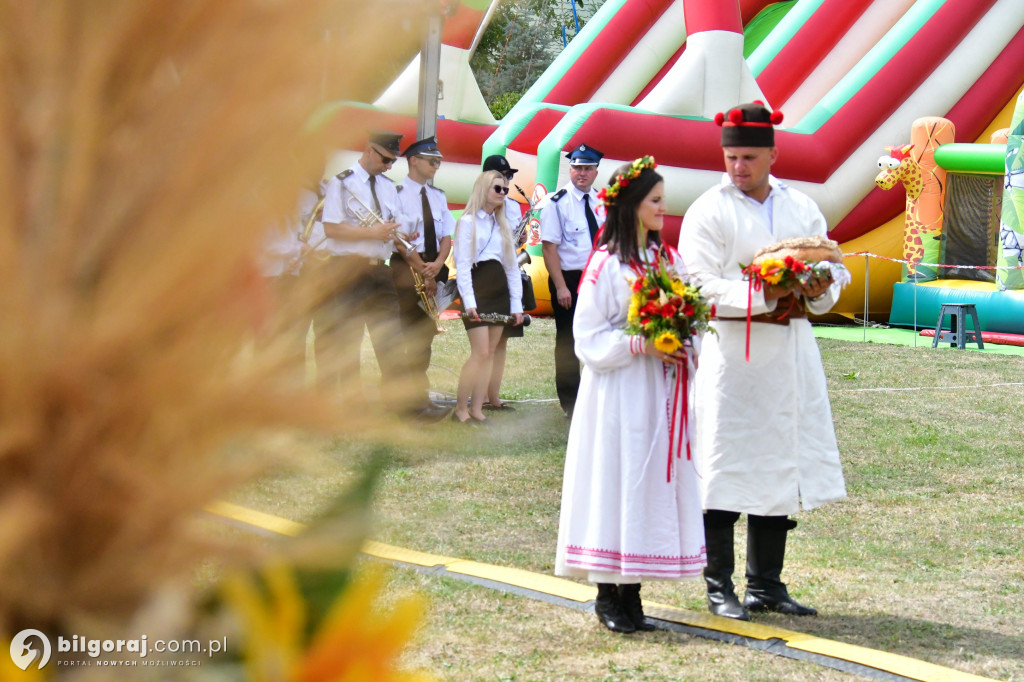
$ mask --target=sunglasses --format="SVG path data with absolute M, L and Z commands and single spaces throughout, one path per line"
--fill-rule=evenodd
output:
M 495 185 L 491 188 L 497 193 L 507 195 L 509 192 L 509 188 L 504 186 L 499 185 Z
M 374 147 L 371 147 L 377 154 L 385 165 L 392 164 L 396 161 L 396 157 L 391 157 L 387 156 L 378 150 Z
M 439 167 L 441 164 L 441 159 L 434 157 L 417 156 L 416 158 L 426 162 L 433 167 Z

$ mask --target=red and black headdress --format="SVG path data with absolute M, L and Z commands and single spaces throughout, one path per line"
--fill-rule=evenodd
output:
M 726 147 L 774 147 L 774 126 L 782 123 L 783 117 L 782 111 L 769 111 L 761 100 L 739 105 L 726 112 L 716 114 L 714 121 L 722 127 L 721 146 Z

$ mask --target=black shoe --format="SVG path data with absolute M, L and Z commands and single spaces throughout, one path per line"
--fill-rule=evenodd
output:
M 735 592 L 732 577 L 734 569 L 734 540 L 733 525 L 717 526 L 710 526 L 705 522 L 705 533 L 707 556 L 707 565 L 703 572 L 707 590 L 708 609 L 714 615 L 744 621 L 750 621 L 750 615 L 740 602 Z
M 414 412 L 414 419 L 424 424 L 437 422 L 447 416 L 452 409 L 428 401 L 427 406 Z
M 505 412 L 515 412 L 516 410 L 514 407 L 505 402 L 500 405 L 496 406 L 490 403 L 485 403 L 482 408 L 484 411 Z
M 817 615 L 817 610 L 803 605 L 795 601 L 788 595 L 788 591 L 783 588 L 784 594 L 778 595 L 772 600 L 767 600 L 763 595 L 759 596 L 749 593 L 745 595 L 743 604 L 745 608 L 752 612 L 770 611 L 787 615 L 806 616 Z
M 594 607 L 595 613 L 603 625 L 612 631 L 626 634 L 636 632 L 636 627 L 624 611 L 620 603 L 616 584 L 598 584 L 598 594 Z
M 652 631 L 656 629 L 656 626 L 647 620 L 643 611 L 640 595 L 641 586 L 639 582 L 634 584 L 624 584 L 618 585 L 619 600 L 625 614 L 633 624 L 637 631 Z
M 817 615 L 816 609 L 802 605 L 791 598 L 785 585 L 780 578 L 783 567 L 787 532 L 796 526 L 796 521 L 783 517 L 759 517 L 752 520 L 748 515 L 747 576 L 747 589 L 743 605 L 752 612 L 771 611 L 784 614 L 802 616 Z

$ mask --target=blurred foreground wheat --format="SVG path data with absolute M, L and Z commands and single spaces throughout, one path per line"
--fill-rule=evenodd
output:
M 119 622 L 134 612 L 164 583 L 209 554 L 208 540 L 192 532 L 195 512 L 239 483 L 263 472 L 288 429 L 346 429 L 330 397 L 302 390 L 294 372 L 295 343 L 284 337 L 304 319 L 302 301 L 276 299 L 256 268 L 267 225 L 290 213 L 302 182 L 319 177 L 327 151 L 353 142 L 302 130 L 311 111 L 320 102 L 374 89 L 390 76 L 374 66 L 410 47 L 396 44 L 392 25 L 397 11 L 415 26 L 422 3 L 337 0 L 6 0 L 0 3 L 0 433 L 0 633 L 27 627 L 65 631 L 82 622 Z M 259 338 L 257 360 L 243 365 L 233 361 L 247 336 Z

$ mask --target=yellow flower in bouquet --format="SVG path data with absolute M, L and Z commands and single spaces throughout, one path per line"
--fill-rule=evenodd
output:
M 630 299 L 625 330 L 626 334 L 642 336 L 651 341 L 659 351 L 670 353 L 680 349 L 693 335 L 714 330 L 709 323 L 714 314 L 713 306 L 702 296 L 698 287 L 688 284 L 666 268 L 665 255 L 659 252 L 653 263 L 646 263 L 644 268 L 637 267 L 638 273 L 632 284 L 632 294 Z
M 671 353 L 676 351 L 682 345 L 676 335 L 676 334 L 670 331 L 664 331 L 654 341 L 655 348 L 660 351 L 666 353 Z
M 286 566 L 272 566 L 263 573 L 264 588 L 249 576 L 233 576 L 224 582 L 226 600 L 240 619 L 245 632 L 245 677 L 252 682 L 335 682 L 341 680 L 371 680 L 383 682 L 427 682 L 434 678 L 424 671 L 400 669 L 401 653 L 424 618 L 425 605 L 420 597 L 412 595 L 401 598 L 388 609 L 380 608 L 386 579 L 380 570 L 359 571 L 341 593 L 310 639 L 307 635 L 307 606 L 294 573 Z

